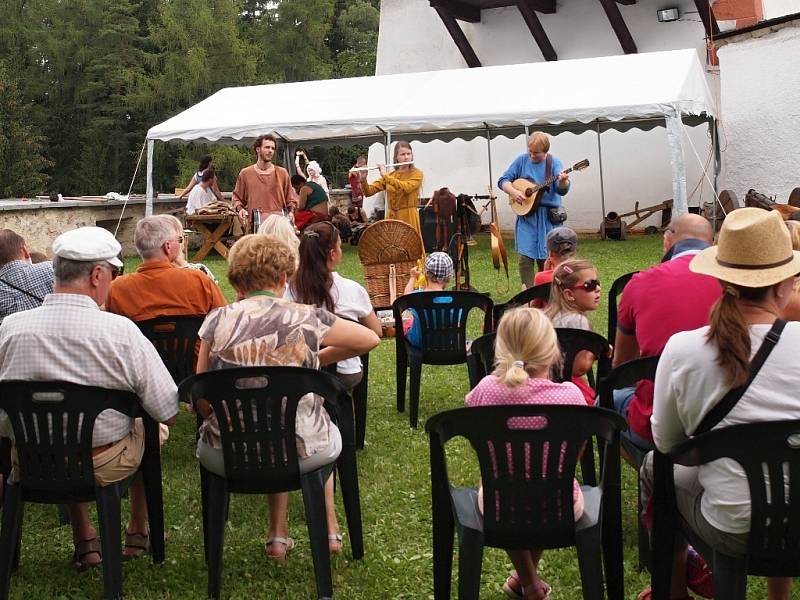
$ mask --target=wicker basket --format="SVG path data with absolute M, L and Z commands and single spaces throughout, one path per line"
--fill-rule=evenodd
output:
M 368 293 L 373 306 L 379 308 L 391 306 L 396 296 L 401 295 L 410 275 L 410 271 L 422 256 L 424 252 L 421 238 L 414 228 L 402 221 L 396 220 L 382 220 L 371 225 L 365 229 L 358 243 L 358 255 L 364 269 L 364 277 Z M 392 289 L 395 293 L 393 298 Z

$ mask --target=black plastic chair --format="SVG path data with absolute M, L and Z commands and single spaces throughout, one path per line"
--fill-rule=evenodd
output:
M 722 458 L 729 458 L 738 463 L 746 474 L 751 498 L 751 524 L 746 557 L 733 557 L 719 553 L 692 532 L 682 531 L 689 543 L 704 556 L 713 573 L 716 599 L 741 600 L 746 599 L 747 575 L 775 577 L 800 576 L 800 441 L 800 420 L 791 420 L 730 426 L 698 436 L 680 445 L 667 455 L 656 452 L 654 458 L 654 498 L 652 596 L 654 600 L 669 599 L 674 534 L 681 524 L 675 504 L 673 470 L 673 464 L 697 466 Z M 784 482 L 789 489 L 785 494 Z M 769 482 L 764 480 L 768 472 Z
M 622 293 L 624 288 L 630 280 L 639 271 L 635 271 L 623 275 L 617 278 L 610 287 L 608 294 L 608 338 L 609 342 L 613 344 L 616 338 L 617 323 L 618 317 L 618 296 Z
M 635 359 L 624 363 L 613 369 L 608 376 L 600 380 L 599 405 L 604 408 L 614 410 L 613 399 L 613 391 L 635 386 L 640 380 L 647 380 L 654 381 L 659 357 L 655 356 Z M 649 567 L 651 554 L 649 537 L 642 520 L 641 487 L 638 472 L 645 458 L 647 451 L 629 441 L 625 437 L 621 437 L 621 445 L 632 460 L 637 471 L 637 509 L 638 553 L 638 567 L 640 571 Z
M 494 370 L 494 348 L 496 332 L 492 331 L 481 336 L 473 341 L 468 352 L 467 360 L 470 385 L 470 389 L 474 389 L 481 379 Z
M 597 383 L 611 371 L 611 359 L 609 355 L 610 346 L 608 341 L 599 334 L 587 330 L 567 328 L 556 328 L 559 345 L 562 351 L 562 369 L 557 375 L 556 380 L 563 381 L 570 381 L 572 377 L 573 366 L 575 358 L 578 352 L 585 350 L 592 352 L 597 358 L 596 366 L 597 376 L 590 370 L 587 374 L 587 378 L 590 385 L 597 393 L 598 389 Z
M 198 332 L 205 318 L 204 316 L 164 316 L 135 323 L 142 332 L 153 344 L 176 384 L 195 373 L 196 357 L 196 346 L 198 339 Z
M 537 299 L 545 302 L 549 302 L 551 290 L 551 283 L 545 283 L 528 288 L 517 294 L 505 303 L 493 306 L 492 319 L 492 330 L 496 330 L 499 324 L 500 319 L 505 311 L 515 307 L 526 306 L 532 301 Z
M 226 476 L 222 477 L 206 471 L 207 491 L 204 495 L 204 543 L 208 565 L 208 596 L 219 598 L 222 583 L 224 528 L 229 506 L 230 493 L 275 493 L 302 489 L 308 527 L 318 598 L 329 598 L 333 595 L 324 498 L 324 483 L 334 467 L 338 468 L 354 559 L 363 558 L 363 539 L 352 421 L 352 406 L 346 403 L 349 398 L 336 378 L 324 372 L 298 367 L 247 367 L 205 372 L 184 380 L 179 389 L 181 396 L 196 405 L 198 400 L 206 400 L 213 409 L 219 421 Z M 298 400 L 307 393 L 316 393 L 325 399 L 325 408 L 334 419 L 337 415 L 343 442 L 342 452 L 336 462 L 301 476 L 296 446 L 295 419 Z M 345 406 L 338 406 L 337 398 L 346 402 Z
M 122 598 L 121 535 L 120 498 L 129 480 L 101 487 L 95 485 L 92 452 L 93 425 L 98 414 L 110 408 L 129 416 L 142 416 L 145 427 L 145 454 L 140 467 L 145 485 L 154 563 L 162 563 L 164 559 L 164 527 L 158 433 L 158 425 L 140 407 L 137 397 L 132 393 L 61 382 L 32 382 L 8 381 L 0 383 L 0 406 L 9 416 L 14 433 L 19 463 L 19 482 L 10 482 L 6 488 L 0 542 L 0 599 L 8 598 L 11 572 L 18 565 L 24 503 L 70 504 L 95 500 L 97 507 L 103 562 L 104 598 Z
M 369 353 L 360 356 L 362 367 L 362 379 L 352 392 L 352 399 L 354 404 L 355 430 L 355 442 L 356 448 L 360 450 L 364 448 L 365 444 L 368 398 L 369 355 Z
M 624 419 L 611 411 L 592 407 L 515 405 L 456 409 L 441 413 L 428 420 L 426 427 L 430 440 L 433 531 L 434 599 L 450 599 L 454 529 L 459 535 L 458 597 L 463 600 L 478 599 L 483 546 L 510 549 L 529 549 L 532 543 L 543 549 L 577 546 L 584 599 L 603 599 L 603 562 L 605 567 L 608 595 L 611 600 L 621 600 L 624 592 L 620 494 L 619 431 L 626 427 Z M 456 488 L 449 483 L 444 445 L 455 436 L 467 438 L 477 455 L 484 495 L 484 514 L 479 513 L 476 488 Z M 586 441 L 596 436 L 606 445 L 603 481 L 596 487 L 583 486 L 585 513 L 576 524 L 573 512 L 573 479 L 580 452 Z M 546 425 L 541 429 L 511 428 L 512 419 L 520 417 L 545 417 Z M 541 458 L 545 443 L 550 446 L 545 467 Z M 526 474 L 526 452 L 530 452 L 530 473 Z M 563 460 L 557 449 L 565 445 Z M 507 450 L 492 452 L 490 448 Z
M 392 305 L 396 326 L 396 362 L 397 408 L 400 413 L 405 409 L 406 373 L 410 367 L 409 419 L 411 428 L 417 428 L 421 373 L 423 364 L 440 365 L 466 364 L 467 320 L 471 309 L 481 309 L 484 313 L 483 333 L 488 332 L 491 325 L 493 304 L 491 298 L 481 293 L 464 291 L 414 292 L 400 297 Z M 414 319 L 420 326 L 421 348 L 408 343 L 403 330 L 401 314 L 408 309 L 415 311 Z

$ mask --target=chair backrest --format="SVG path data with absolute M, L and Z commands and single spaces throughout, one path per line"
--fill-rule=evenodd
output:
M 613 343 L 616 337 L 616 333 L 618 316 L 618 296 L 622 293 L 624 288 L 630 280 L 639 271 L 635 271 L 623 275 L 617 278 L 610 287 L 608 294 L 608 338 L 609 342 Z
M 152 342 L 176 384 L 195 372 L 196 356 L 196 348 L 198 337 L 198 332 L 205 318 L 201 316 L 165 316 L 135 323 L 145 336 Z
M 335 421 L 337 398 L 343 391 L 341 384 L 329 373 L 301 367 L 242 367 L 205 372 L 184 380 L 178 389 L 181 399 L 189 401 L 196 407 L 199 401 L 206 401 L 213 410 L 218 421 L 226 474 L 230 491 L 244 493 L 275 493 L 300 488 L 300 476 L 295 428 L 295 420 L 298 403 L 305 394 L 313 393 L 324 398 L 324 407 Z
M 92 439 L 95 420 L 101 412 L 111 409 L 130 416 L 141 414 L 137 396 L 130 392 L 93 387 L 63 382 L 0 381 L 0 406 L 7 414 L 11 422 L 19 464 L 19 479 L 26 498 L 36 502 L 51 502 L 84 501 L 95 498 L 95 484 L 92 451 Z
M 697 436 L 675 448 L 669 455 L 673 462 L 693 467 L 722 458 L 729 458 L 740 464 L 746 475 L 751 497 L 751 521 L 748 548 L 749 573 L 764 574 L 800 575 L 800 420 L 744 424 L 722 428 Z M 762 565 L 768 572 L 759 572 Z
M 491 324 L 493 302 L 487 295 L 475 292 L 461 291 L 438 291 L 436 292 L 421 292 L 404 295 L 394 301 L 393 307 L 398 343 L 406 341 L 402 325 L 402 313 L 406 310 L 414 310 L 414 320 L 419 323 L 421 347 L 424 362 L 431 364 L 458 364 L 466 361 L 467 319 L 470 311 L 477 308 L 484 312 L 483 332 L 489 331 Z
M 611 370 L 611 360 L 609 356 L 610 343 L 602 336 L 594 332 L 580 329 L 564 328 L 555 328 L 562 354 L 562 368 L 556 379 L 560 381 L 570 381 L 575 357 L 579 351 L 587 350 L 595 354 L 597 358 L 597 381 L 602 380 Z M 590 385 L 596 390 L 595 379 L 593 372 L 589 370 L 587 377 Z
M 492 329 L 496 330 L 499 324 L 500 319 L 505 312 L 513 307 L 526 306 L 531 302 L 537 299 L 548 303 L 550 296 L 552 283 L 544 283 L 530 287 L 517 294 L 505 303 L 494 306 L 493 310 Z
M 613 405 L 612 395 L 614 390 L 635 386 L 639 381 L 644 380 L 654 381 L 658 362 L 660 357 L 658 356 L 651 356 L 634 359 L 619 365 L 610 372 L 607 377 L 600 379 L 600 398 L 601 406 L 612 409 Z
M 430 437 L 431 475 L 435 495 L 450 487 L 444 445 L 455 436 L 467 438 L 477 455 L 483 489 L 484 503 L 483 526 L 486 545 L 501 547 L 530 547 L 521 545 L 535 539 L 537 548 L 561 547 L 574 544 L 573 480 L 580 453 L 586 442 L 596 436 L 607 443 L 606 457 L 611 461 L 616 455 L 616 469 L 608 463 L 603 470 L 604 484 L 617 485 L 619 476 L 618 431 L 624 427 L 624 419 L 611 411 L 592 407 L 544 405 L 512 405 L 456 409 L 440 413 L 428 420 L 426 429 Z
M 494 370 L 495 342 L 496 332 L 492 331 L 481 336 L 473 341 L 470 347 L 470 353 L 477 357 L 476 366 L 476 384 L 481 379 Z

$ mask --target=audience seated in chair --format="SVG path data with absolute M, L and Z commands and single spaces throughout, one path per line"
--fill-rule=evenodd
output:
M 512 404 L 572 404 L 578 406 L 586 406 L 581 391 L 572 383 L 555 383 L 549 380 L 550 367 L 558 360 L 560 353 L 555 332 L 550 322 L 538 309 L 518 308 L 507 312 L 500 323 L 495 342 L 495 371 L 483 379 L 465 398 L 467 406 L 488 406 Z M 509 550 L 508 554 L 516 570 L 509 576 L 503 586 L 505 593 L 532 600 L 538 600 L 549 597 L 551 587 L 538 576 L 537 567 L 542 555 L 542 550 L 532 548 L 528 550 Z M 573 508 L 576 522 L 583 515 L 584 497 L 576 480 L 573 486 Z M 478 502 L 482 513 L 484 502 L 482 488 L 478 492 Z
M 410 276 L 403 293 L 407 294 L 424 291 L 443 291 L 448 287 L 454 270 L 453 262 L 449 255 L 443 252 L 433 252 L 426 257 L 424 265 L 424 284 L 417 289 L 417 281 L 423 273 L 417 266 L 411 268 Z M 420 328 L 418 317 L 413 311 L 409 311 L 410 319 L 404 319 L 403 323 L 406 339 L 410 344 L 417 347 L 421 346 L 420 335 Z
M 586 314 L 597 309 L 601 296 L 601 288 L 596 269 L 592 263 L 582 260 L 570 260 L 561 263 L 553 272 L 550 301 L 545 312 L 555 328 L 568 328 L 592 331 Z M 584 378 L 590 372 L 597 357 L 587 350 L 582 350 L 576 356 L 573 363 L 572 382 L 580 388 L 588 405 L 595 405 L 595 391 Z
M 98 307 L 104 303 L 115 274 L 122 265 L 117 256 L 122 248 L 109 231 L 98 227 L 84 227 L 63 233 L 53 243 L 55 283 L 54 293 L 48 296 L 41 307 L 11 315 L 0 325 L 0 380 L 61 381 L 133 392 L 140 398 L 143 407 L 154 420 L 165 425 L 174 424 L 178 410 L 176 386 L 153 346 L 128 319 L 100 311 Z M 141 419 L 133 421 L 122 414 L 105 411 L 96 420 L 93 439 L 95 478 L 100 486 L 126 479 L 137 470 L 143 454 L 144 436 Z M 86 504 L 70 505 L 74 545 L 73 562 L 79 569 L 97 565 L 101 563 L 100 546 L 95 529 L 89 519 Z M 145 553 L 150 548 L 145 499 L 141 476 L 137 476 L 130 488 L 131 518 L 127 530 L 125 556 L 132 557 Z M 0 411 L 0 435 L 10 436 L 8 417 Z M 162 424 L 162 443 L 169 431 Z
M 713 278 L 690 270 L 692 258 L 712 243 L 713 233 L 710 223 L 700 215 L 686 214 L 673 220 L 664 232 L 663 247 L 666 254 L 660 264 L 635 274 L 624 289 L 618 312 L 618 322 L 614 346 L 613 367 L 639 357 L 659 355 L 670 337 L 675 333 L 696 329 L 707 324 L 711 307 L 720 295 L 720 286 Z M 642 381 L 635 387 L 614 391 L 614 409 L 628 419 L 630 429 L 621 435 L 645 451 L 653 449 L 650 419 L 652 410 L 653 382 Z
M 283 298 L 287 280 L 294 274 L 295 258 L 287 245 L 267 236 L 257 234 L 244 236 L 235 243 L 230 252 L 228 278 L 242 300 L 212 311 L 199 331 L 201 343 L 197 372 L 241 366 L 299 366 L 313 368 L 358 356 L 369 351 L 380 343 L 377 335 L 363 326 L 337 317 L 326 309 L 296 303 Z M 301 472 L 308 472 L 337 459 L 342 447 L 341 434 L 322 408 L 320 398 L 303 397 L 298 407 L 296 423 Z M 296 543 L 288 535 L 287 515 L 288 493 L 268 495 L 269 527 L 264 550 L 268 557 L 283 562 Z M 197 455 L 202 465 L 214 474 L 225 475 L 217 421 L 213 413 L 201 410 L 204 422 L 200 430 Z M 333 477 L 326 482 L 326 505 L 331 552 L 341 552 L 341 539 L 333 502 Z
M 324 308 L 340 317 L 359 322 L 380 337 L 382 333 L 381 325 L 374 311 L 368 294 L 364 287 L 352 280 L 342 277 L 336 270 L 342 261 L 342 241 L 338 229 L 330 223 L 318 223 L 307 226 L 301 237 L 299 267 L 287 289 L 286 298 L 293 301 Z M 336 375 L 350 394 L 361 383 L 363 375 L 362 362 L 358 356 L 337 363 Z
M 555 269 L 563 262 L 576 258 L 577 250 L 577 235 L 573 230 L 565 226 L 560 226 L 549 231 L 546 237 L 546 244 L 548 252 L 548 256 L 544 263 L 544 269 L 535 274 L 533 282 L 534 286 L 552 282 Z M 537 298 L 532 302 L 532 306 L 539 308 L 544 308 L 548 303 Z
M 164 215 L 169 217 L 175 229 L 176 238 L 179 242 L 181 247 L 179 252 L 177 252 L 171 260 L 172 264 L 179 267 L 198 270 L 202 272 L 211 279 L 214 283 L 218 285 L 218 280 L 210 269 L 203 262 L 191 263 L 186 260 L 185 249 L 188 242 L 186 236 L 186 232 L 180 220 L 172 215 Z
M 780 322 L 779 316 L 791 297 L 795 275 L 800 271 L 800 253 L 793 251 L 791 239 L 779 213 L 744 207 L 728 215 L 722 225 L 717 246 L 704 249 L 691 259 L 690 270 L 718 279 L 725 291 L 713 307 L 709 326 L 673 335 L 664 348 L 657 368 L 651 430 L 657 450 L 666 454 L 690 437 L 740 423 L 800 419 L 797 391 L 800 381 L 794 360 L 800 350 L 800 324 Z M 745 554 L 750 526 L 750 491 L 743 470 L 730 462 L 716 461 L 696 467 L 674 466 L 675 493 L 680 525 L 724 554 L 735 556 Z M 676 546 L 672 577 L 671 598 L 686 597 L 686 543 Z M 754 380 L 750 364 L 753 351 L 771 336 L 778 336 L 775 350 L 768 355 Z M 768 600 L 788 600 L 791 582 L 789 578 L 769 578 Z M 643 505 L 653 493 L 652 452 L 642 467 Z M 639 599 L 650 598 L 650 590 L 644 590 Z M 738 387 L 738 395 L 728 393 Z
M 134 321 L 142 321 L 162 316 L 191 315 L 199 316 L 206 315 L 211 309 L 222 306 L 227 303 L 218 286 L 208 277 L 197 270 L 178 268 L 172 263 L 177 254 L 182 252 L 183 234 L 177 230 L 174 217 L 167 215 L 157 215 L 144 218 L 137 223 L 134 235 L 135 246 L 143 261 L 134 273 L 121 276 L 112 283 L 105 306 L 107 311 L 125 316 Z
M 34 264 L 25 239 L 11 229 L 0 229 L 0 324 L 7 315 L 40 306 L 46 295 L 52 292 L 54 279 L 52 263 L 48 261 Z
M 295 258 L 295 267 L 299 266 L 299 246 L 300 242 L 297 230 L 290 220 L 282 214 L 269 214 L 260 225 L 257 233 L 269 236 L 287 245 Z

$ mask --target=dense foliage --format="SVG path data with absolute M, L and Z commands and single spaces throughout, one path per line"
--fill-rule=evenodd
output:
M 40 194 L 101 194 L 111 191 L 128 192 L 148 128 L 225 87 L 244 85 L 367 75 L 374 74 L 380 0 L 8 0 L 0 25 L 0 197 Z M 176 144 L 158 145 L 156 156 L 155 186 L 165 191 L 185 185 L 201 154 L 214 154 L 222 186 L 229 190 L 239 168 L 253 159 L 248 148 Z M 315 149 L 312 155 L 326 171 L 333 174 L 348 166 L 358 149 Z M 145 186 L 142 166 L 133 189 L 141 193 Z

